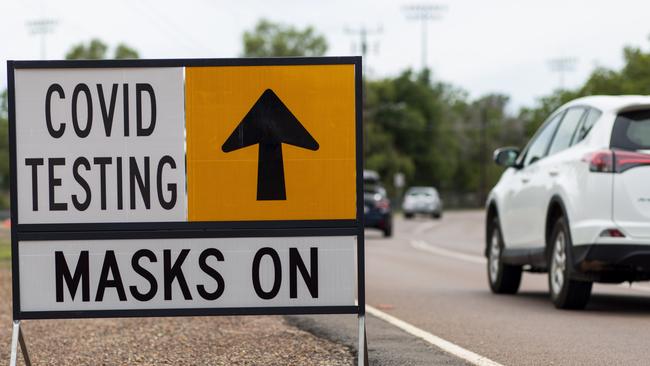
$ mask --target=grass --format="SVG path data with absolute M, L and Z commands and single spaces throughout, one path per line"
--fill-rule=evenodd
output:
M 0 239 L 0 261 L 10 261 L 11 259 L 11 244 L 10 240 L 4 239 Z

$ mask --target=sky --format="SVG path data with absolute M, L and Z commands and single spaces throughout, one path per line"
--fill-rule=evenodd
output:
M 142 58 L 227 58 L 240 56 L 242 52 L 242 34 L 262 18 L 299 27 L 313 26 L 328 39 L 328 55 L 355 55 L 359 53 L 359 37 L 353 33 L 363 27 L 374 32 L 370 37 L 365 73 L 372 78 L 392 77 L 409 68 L 421 69 L 421 23 L 407 18 L 404 8 L 415 4 L 430 4 L 442 6 L 438 19 L 428 22 L 427 64 L 433 71 L 434 79 L 465 89 L 472 99 L 491 92 L 510 95 L 510 109 L 533 105 L 537 99 L 560 86 L 560 75 L 549 66 L 549 60 L 563 58 L 575 59 L 573 70 L 565 74 L 563 86 L 570 88 L 581 85 L 596 66 L 618 69 L 622 66 L 622 48 L 628 45 L 649 49 L 650 21 L 650 0 L 442 0 L 428 1 L 394 0 L 244 0 L 232 1 L 210 0 L 113 0 L 109 1 L 71 0 L 1 0 L 0 5 L 0 76 L 0 90 L 6 87 L 6 61 L 41 59 L 41 37 L 30 33 L 29 22 L 39 19 L 56 20 L 53 31 L 45 37 L 46 59 L 62 59 L 71 46 L 97 37 L 112 46 L 123 42 L 136 49 Z

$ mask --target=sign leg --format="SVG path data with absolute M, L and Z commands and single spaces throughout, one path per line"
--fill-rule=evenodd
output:
M 358 319 L 359 321 L 359 336 L 358 359 L 358 366 L 368 366 L 368 356 L 367 345 L 366 332 L 365 319 L 365 315 L 359 315 Z
M 24 338 L 23 333 L 20 326 L 20 321 L 13 321 L 13 331 L 12 336 L 11 349 L 10 366 L 17 366 L 18 351 L 18 347 L 20 347 L 26 365 L 31 366 L 31 361 L 29 357 L 26 345 Z

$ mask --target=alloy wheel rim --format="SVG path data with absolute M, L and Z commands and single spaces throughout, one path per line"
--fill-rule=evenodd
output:
M 566 253 L 565 249 L 566 243 L 564 232 L 559 232 L 555 240 L 555 243 L 552 255 L 551 266 L 551 288 L 554 294 L 556 295 L 560 293 L 565 281 L 566 257 Z
M 494 228 L 491 239 L 489 261 L 489 271 L 490 279 L 492 283 L 496 283 L 498 275 L 501 249 L 500 246 L 498 233 L 498 229 Z

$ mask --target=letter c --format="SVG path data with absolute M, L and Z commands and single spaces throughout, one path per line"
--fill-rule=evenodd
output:
M 65 96 L 64 91 L 60 84 L 56 83 L 50 86 L 47 91 L 46 96 L 45 111 L 47 128 L 50 135 L 55 138 L 61 138 L 65 130 L 65 123 L 60 123 L 60 126 L 58 130 L 54 129 L 51 118 L 51 98 L 53 93 L 56 92 L 62 100 Z

